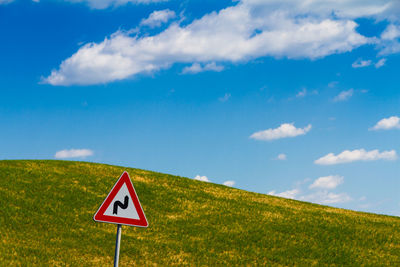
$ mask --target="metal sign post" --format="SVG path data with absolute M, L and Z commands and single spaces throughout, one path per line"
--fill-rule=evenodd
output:
M 148 223 L 138 197 L 129 176 L 128 172 L 123 172 L 123 173 L 114 186 L 93 217 L 94 221 L 117 224 L 117 229 L 114 262 L 114 267 L 118 267 L 119 263 L 120 246 L 122 225 L 141 227 L 148 227 Z
M 122 228 L 121 224 L 118 224 L 117 226 L 116 243 L 115 250 L 114 263 L 114 267 L 118 267 L 119 261 L 120 248 L 121 234 L 121 228 Z

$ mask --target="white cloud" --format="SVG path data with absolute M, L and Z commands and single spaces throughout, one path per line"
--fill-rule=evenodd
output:
M 55 156 L 53 156 L 57 159 L 70 158 L 79 158 L 91 156 L 95 153 L 92 150 L 88 149 L 70 149 L 68 150 L 63 150 L 56 152 Z
M 386 40 L 392 40 L 396 39 L 400 37 L 400 25 L 389 24 L 386 29 L 382 32 L 381 37 L 381 39 Z
M 347 194 L 345 193 L 338 193 L 330 192 L 326 190 L 321 190 L 323 191 L 317 191 L 317 192 L 306 195 L 300 197 L 299 200 L 307 201 L 320 204 L 332 204 L 348 202 L 349 201 L 353 199 Z
M 322 17 L 331 16 L 333 12 L 336 17 L 343 18 L 374 17 L 378 19 L 388 19 L 392 21 L 398 20 L 399 5 L 397 0 L 383 0 L 379 1 L 373 0 L 356 1 L 352 0 L 330 1 L 323 0 L 311 1 L 305 2 L 301 0 L 270 0 L 266 1 L 254 0 L 245 0 L 241 2 L 260 8 L 280 9 L 292 14 L 294 13 L 307 14 L 311 13 L 313 15 L 319 14 Z M 167 0 L 65 0 L 65 1 L 77 3 L 86 3 L 95 8 L 105 8 L 109 6 L 117 6 L 129 3 L 145 4 L 169 1 Z
M 386 58 L 382 58 L 375 63 L 374 64 L 372 60 L 367 60 L 357 59 L 352 65 L 353 68 L 360 68 L 367 67 L 373 65 L 376 67 L 374 68 L 379 68 L 385 65 L 386 61 Z
M 375 150 L 367 151 L 364 149 L 360 149 L 358 150 L 354 150 L 352 151 L 346 150 L 337 155 L 330 153 L 314 161 L 315 164 L 324 165 L 331 165 L 344 163 L 348 163 L 356 161 L 363 161 L 386 160 L 397 160 L 397 155 L 395 150 L 379 152 L 379 150 Z
M 325 177 L 321 177 L 315 180 L 312 184 L 307 187 L 310 189 L 312 189 L 312 191 L 305 192 L 301 189 L 301 185 L 310 181 L 311 180 L 307 179 L 301 182 L 298 182 L 296 188 L 279 193 L 274 190 L 267 194 L 281 197 L 298 200 L 311 202 L 321 204 L 331 204 L 342 203 L 347 202 L 353 200 L 347 193 L 336 193 L 329 190 L 335 189 L 338 185 L 343 183 L 343 177 L 339 176 L 327 176 Z
M 223 185 L 231 187 L 235 185 L 235 181 L 225 181 L 223 184 Z
M 84 3 L 86 4 L 90 7 L 94 9 L 104 9 L 113 6 L 119 6 L 124 5 L 129 3 L 136 4 L 146 4 L 162 2 L 169 1 L 167 0 L 63 0 L 65 1 L 73 3 Z
M 331 176 L 327 176 L 321 177 L 315 180 L 309 187 L 311 189 L 317 188 L 324 189 L 335 189 L 336 187 L 344 182 L 344 177 L 337 175 L 329 175 Z
M 205 71 L 211 71 L 220 72 L 225 69 L 224 68 L 224 67 L 220 65 L 218 65 L 214 62 L 213 62 L 206 64 L 203 69 Z
M 205 176 L 196 175 L 194 178 L 194 180 L 196 180 L 206 182 L 210 182 L 210 180 Z
M 386 61 L 386 58 L 384 58 L 380 59 L 376 64 L 375 62 L 375 68 L 379 68 L 385 65 Z
M 307 96 L 308 95 L 317 95 L 318 93 L 318 91 L 317 90 L 309 91 L 305 88 L 304 88 L 296 94 L 296 98 L 302 98 Z M 290 97 L 289 100 L 291 99 Z
M 183 74 L 189 73 L 193 74 L 198 73 L 203 71 L 203 67 L 198 63 L 194 63 L 190 66 L 185 67 L 182 71 Z
M 307 90 L 308 89 L 304 88 L 296 94 L 296 97 L 299 98 L 305 97 L 307 94 Z
M 90 7 L 94 9 L 103 9 L 107 8 L 111 6 L 120 6 L 128 3 L 137 4 L 148 4 L 152 3 L 165 2 L 170 0 L 65 0 L 63 1 L 74 3 L 84 3 L 88 5 Z M 4 4 L 9 3 L 15 1 L 13 0 L 0 0 L 0 4 Z M 40 2 L 40 0 L 31 0 L 34 2 Z
M 171 24 L 166 30 L 152 36 L 132 36 L 126 32 L 119 31 L 106 38 L 103 42 L 86 44 L 70 57 L 63 61 L 57 69 L 53 70 L 47 78 L 43 78 L 43 82 L 55 85 L 80 85 L 99 84 L 128 78 L 143 73 L 149 73 L 169 68 L 175 63 L 200 64 L 192 69 L 202 69 L 202 64 L 214 64 L 222 62 L 241 63 L 257 58 L 267 56 L 294 59 L 302 58 L 317 59 L 333 54 L 348 52 L 361 45 L 375 42 L 374 40 L 361 35 L 356 31 L 357 25 L 351 18 L 361 16 L 368 16 L 378 14 L 386 9 L 384 5 L 371 2 L 359 4 L 355 4 L 348 2 L 339 4 L 325 1 L 267 1 L 243 0 L 234 6 L 228 7 L 217 12 L 212 12 L 186 25 L 181 25 L 177 22 Z M 110 6 L 110 1 L 99 2 L 107 2 Z
M 273 191 L 268 192 L 268 195 L 271 195 L 285 198 L 294 199 L 299 195 L 301 191 L 298 189 L 292 189 L 294 190 L 289 190 L 279 193 L 275 193 L 277 192 L 273 190 Z
M 225 68 L 222 66 L 218 65 L 214 62 L 210 62 L 212 63 L 208 63 L 203 66 L 202 65 L 198 63 L 194 63 L 190 66 L 185 67 L 182 71 L 183 74 L 187 74 L 187 73 L 191 74 L 195 74 L 200 72 L 209 71 L 214 71 L 219 72 L 223 70 Z
M 175 12 L 171 10 L 167 9 L 163 10 L 161 10 L 152 12 L 149 16 L 148 18 L 142 20 L 140 24 L 140 25 L 145 26 L 147 26 L 151 28 L 158 27 L 165 23 L 166 23 L 171 19 L 175 18 L 176 16 Z
M 312 127 L 311 124 L 303 128 L 297 128 L 292 124 L 294 123 L 283 123 L 285 124 L 281 124 L 278 128 L 265 130 L 254 133 L 249 137 L 256 140 L 273 140 L 283 138 L 295 137 L 300 135 L 304 135 L 311 130 Z
M 224 96 L 219 98 L 218 100 L 221 102 L 225 102 L 229 100 L 231 96 L 231 94 L 229 93 L 225 93 L 225 95 Z
M 336 87 L 339 82 L 337 81 L 333 81 L 329 83 L 328 86 L 329 88 L 333 88 Z
M 381 55 L 385 55 L 392 54 L 400 52 L 400 44 L 399 40 L 400 36 L 400 25 L 398 24 L 390 24 L 381 35 L 379 45 L 381 49 L 382 50 L 378 53 Z M 400 12 L 400 7 L 399 10 Z
M 353 96 L 354 92 L 354 90 L 352 89 L 348 89 L 350 90 L 340 92 L 333 100 L 335 102 L 345 101 L 349 99 Z
M 352 67 L 355 68 L 360 68 L 369 66 L 373 63 L 372 62 L 371 60 L 367 60 L 357 59 L 356 61 L 352 63 Z
M 286 160 L 287 159 L 287 155 L 283 153 L 282 153 L 278 155 L 277 158 L 279 160 Z
M 374 130 L 385 130 L 396 129 L 400 129 L 400 117 L 394 116 L 390 116 L 392 117 L 382 119 L 371 129 Z

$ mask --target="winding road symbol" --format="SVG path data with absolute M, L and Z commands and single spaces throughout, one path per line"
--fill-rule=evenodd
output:
M 126 196 L 125 195 L 124 202 L 123 204 L 121 201 L 115 201 L 113 207 L 113 214 L 116 214 L 117 216 L 118 211 L 118 207 L 120 207 L 122 209 L 127 209 L 129 200 L 129 198 L 130 197 Z
M 148 227 L 148 223 L 137 195 L 134 188 L 131 180 L 127 172 L 124 172 L 117 181 L 93 217 L 94 221 L 112 223 L 122 225 L 142 227 Z

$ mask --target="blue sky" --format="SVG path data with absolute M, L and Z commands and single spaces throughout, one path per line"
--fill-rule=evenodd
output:
M 400 58 L 400 4 L 396 1 L 342 1 L 338 4 L 321 1 L 205 1 L 151 1 L 106 0 L 10 1 L 0 0 L 0 91 L 0 159 L 53 159 L 82 160 L 127 166 L 169 173 L 228 185 L 247 190 L 357 210 L 400 216 L 399 174 L 400 96 L 398 78 Z

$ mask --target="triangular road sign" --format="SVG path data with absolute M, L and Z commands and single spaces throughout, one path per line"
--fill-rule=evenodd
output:
M 138 198 L 128 173 L 124 172 L 118 180 L 98 210 L 93 217 L 94 221 L 104 222 L 108 223 L 121 224 L 130 226 L 147 227 L 148 223 Z

